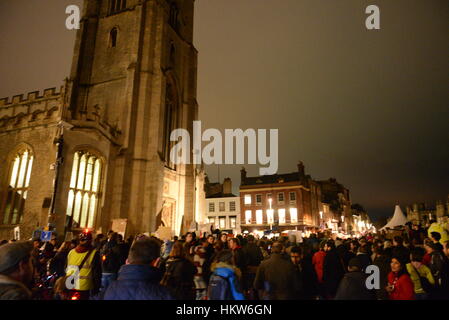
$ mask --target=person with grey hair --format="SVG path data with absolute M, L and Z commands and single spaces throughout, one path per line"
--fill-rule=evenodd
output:
M 28 289 L 32 286 L 34 270 L 31 256 L 31 252 L 33 248 L 32 242 L 16 242 L 0 246 L 0 300 L 30 300 L 32 297 L 32 292 Z

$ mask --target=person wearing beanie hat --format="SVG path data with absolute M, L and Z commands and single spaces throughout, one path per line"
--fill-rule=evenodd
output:
M 345 274 L 342 280 L 339 285 L 335 298 L 335 300 L 376 300 L 376 294 L 374 290 L 369 290 L 366 285 L 367 274 L 362 271 L 362 263 L 358 257 L 349 260 L 348 267 L 349 272 Z
M 31 292 L 28 287 L 32 286 L 33 276 L 33 266 L 31 257 L 31 253 L 33 246 L 31 242 L 13 242 L 15 243 L 6 244 L 0 247 L 0 300 L 29 300 L 32 296 Z

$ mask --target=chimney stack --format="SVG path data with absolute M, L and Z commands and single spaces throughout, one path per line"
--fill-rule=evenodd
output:
M 305 175 L 305 169 L 304 165 L 302 161 L 299 161 L 298 166 L 297 164 L 298 168 L 298 172 L 301 177 L 304 177 Z
M 244 183 L 246 179 L 247 175 L 246 171 L 244 167 L 242 167 L 241 172 L 241 184 L 245 184 Z
M 225 178 L 223 184 L 223 194 L 232 194 L 232 182 L 230 178 Z

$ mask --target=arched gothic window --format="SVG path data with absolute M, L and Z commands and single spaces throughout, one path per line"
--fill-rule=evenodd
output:
M 112 48 L 116 47 L 117 45 L 118 30 L 115 26 L 110 32 L 109 43 L 109 47 Z
M 17 152 L 11 163 L 6 199 L 3 205 L 3 224 L 12 224 L 12 225 L 21 223 L 23 219 L 23 213 L 25 202 L 27 198 L 33 162 L 34 158 L 31 150 L 27 148 L 23 148 Z
M 102 162 L 100 158 L 86 151 L 77 151 L 74 155 L 70 184 L 66 214 L 70 221 L 69 228 L 77 229 L 78 228 L 93 228 L 101 193 Z

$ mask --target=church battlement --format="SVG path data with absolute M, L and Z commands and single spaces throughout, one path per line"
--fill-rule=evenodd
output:
M 0 132 L 25 128 L 38 125 L 47 124 L 57 120 L 60 114 L 62 104 L 61 99 L 64 94 L 64 86 L 61 86 L 59 91 L 55 88 L 49 88 L 42 91 L 44 92 L 37 91 L 29 92 L 24 99 L 24 94 L 22 94 L 13 96 L 12 99 L 6 98 L 0 99 Z
M 64 87 L 65 86 L 61 86 L 58 92 L 56 87 L 44 89 L 41 96 L 40 91 L 35 91 L 27 93 L 25 100 L 24 98 L 24 94 L 14 95 L 10 101 L 10 97 L 0 98 L 0 108 L 9 107 L 19 104 L 27 104 L 36 102 L 36 100 L 46 99 L 57 98 L 63 93 Z

